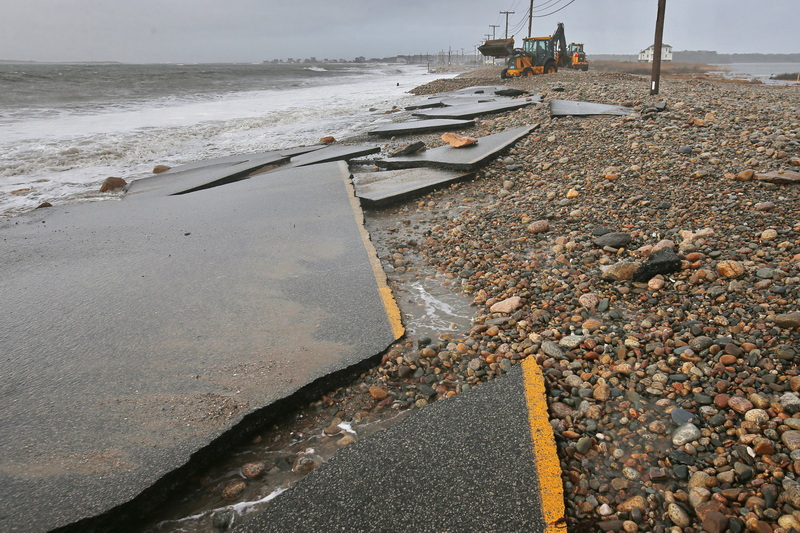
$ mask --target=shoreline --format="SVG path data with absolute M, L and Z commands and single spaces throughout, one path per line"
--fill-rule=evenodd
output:
M 442 330 L 434 339 L 408 336 L 386 351 L 380 365 L 297 411 L 303 416 L 255 438 L 289 446 L 292 434 L 326 434 L 313 444 L 334 450 L 362 436 L 334 429 L 341 423 L 366 426 L 459 393 L 501 376 L 526 357 L 535 357 L 545 374 L 562 471 L 570 530 L 602 522 L 604 531 L 665 531 L 674 526 L 697 531 L 707 516 L 755 524 L 800 523 L 785 506 L 800 511 L 793 483 L 800 477 L 800 454 L 786 434 L 800 429 L 800 379 L 798 330 L 777 325 L 778 316 L 800 311 L 800 192 L 797 187 L 754 182 L 748 171 L 799 170 L 800 156 L 797 88 L 719 83 L 699 80 L 664 79 L 659 99 L 668 102 L 665 113 L 647 113 L 647 80 L 639 75 L 568 72 L 507 81 L 511 85 L 544 92 L 545 101 L 554 98 L 634 105 L 639 117 L 550 118 L 546 104 L 479 118 L 469 135 L 482 136 L 524 124 L 541 123 L 541 129 L 478 172 L 476 179 L 427 194 L 365 216 L 380 259 L 398 300 L 408 283 L 424 279 L 473 303 L 474 323 L 470 331 Z M 643 262 L 652 247 L 667 238 L 684 263 L 681 270 L 643 283 L 605 278 L 604 268 Z M 482 69 L 415 88 L 420 95 L 474 85 L 502 84 Z M 224 474 L 210 475 L 199 491 L 217 499 L 228 482 Z M 381 141 L 386 149 L 421 139 L 430 147 L 441 144 L 439 133 Z M 631 243 L 597 245 L 594 240 L 602 233 L 626 233 Z M 518 297 L 522 305 L 508 313 L 492 311 L 493 304 Z
M 800 500 L 791 500 L 800 465 L 783 435 L 800 428 L 793 417 L 800 384 L 798 330 L 785 321 L 800 309 L 800 195 L 797 186 L 753 182 L 750 171 L 798 170 L 800 124 L 789 111 L 800 98 L 798 88 L 667 77 L 658 98 L 667 102 L 667 112 L 632 119 L 600 117 L 550 119 L 542 106 L 477 120 L 478 137 L 525 123 L 541 123 L 543 128 L 484 169 L 476 179 L 385 210 L 395 221 L 375 230 L 383 263 L 396 294 L 413 279 L 436 279 L 474 300 L 476 325 L 464 336 L 445 331 L 441 338 L 395 346 L 375 377 L 402 397 L 405 368 L 451 372 L 459 363 L 467 389 L 499 375 L 525 357 L 534 356 L 546 374 L 551 413 L 564 479 L 570 529 L 602 523 L 605 531 L 697 530 L 708 519 L 757 527 L 797 520 L 783 503 L 800 512 Z M 544 91 L 546 97 L 631 105 L 643 112 L 648 101 L 646 77 L 616 73 L 567 73 L 512 80 L 509 85 Z M 641 283 L 604 278 L 602 270 L 624 263 L 643 263 L 650 248 L 668 239 L 682 261 L 682 270 Z M 414 90 L 415 95 L 499 82 L 467 71 L 452 79 L 436 81 Z M 601 247 L 592 243 L 599 233 L 610 231 L 630 235 L 631 244 Z M 523 307 L 509 315 L 490 311 L 492 304 L 521 296 Z M 437 398 L 462 392 L 458 387 L 437 391 Z M 537 219 L 549 228 L 543 233 L 531 229 Z M 430 147 L 438 142 L 435 135 L 421 137 Z
M 800 101 L 798 88 L 665 78 L 658 99 L 667 101 L 667 112 L 633 119 L 602 117 L 549 119 L 541 108 L 481 119 L 477 128 L 512 127 L 524 120 L 543 123 L 537 137 L 523 140 L 471 182 L 400 209 L 402 216 L 435 211 L 442 203 L 468 205 L 458 218 L 436 217 L 438 230 L 420 241 L 421 258 L 473 299 L 477 324 L 462 343 L 438 342 L 433 351 L 455 354 L 460 343 L 490 372 L 504 362 L 534 356 L 546 374 L 551 413 L 562 468 L 570 529 L 598 524 L 606 531 L 700 530 L 709 521 L 763 528 L 767 523 L 796 528 L 800 500 L 793 499 L 800 466 L 793 442 L 800 379 L 797 323 L 785 322 L 800 310 L 800 216 L 798 188 L 751 181 L 753 171 L 798 170 L 800 123 L 788 111 Z M 571 72 L 513 80 L 510 85 L 545 91 L 545 97 L 628 104 L 642 111 L 649 100 L 646 77 L 589 72 L 588 81 Z M 602 270 L 644 261 L 649 248 L 668 239 L 682 261 L 682 270 L 641 283 L 606 277 Z M 610 231 L 630 236 L 632 243 L 601 247 L 594 243 L 598 234 Z M 492 304 L 521 296 L 524 305 L 510 316 L 490 311 Z M 477 243 L 457 254 L 450 251 L 457 243 Z M 391 259 L 408 247 L 391 250 Z M 403 232 L 395 241 L 411 238 Z
M 474 324 L 470 331 L 442 331 L 434 339 L 409 335 L 387 351 L 378 367 L 300 410 L 307 419 L 263 436 L 264 440 L 317 425 L 320 429 L 342 421 L 361 424 L 458 394 L 500 375 L 526 357 L 534 356 L 545 373 L 551 413 L 562 467 L 569 529 L 601 523 L 604 531 L 698 530 L 706 519 L 776 524 L 796 520 L 781 501 L 793 493 L 782 481 L 800 477 L 800 466 L 782 436 L 795 429 L 793 399 L 800 388 L 798 331 L 776 326 L 776 316 L 800 310 L 800 192 L 797 187 L 737 180 L 747 170 L 798 169 L 800 124 L 789 111 L 800 93 L 793 88 L 666 78 L 659 99 L 667 101 L 667 112 L 629 119 L 620 117 L 550 118 L 544 105 L 480 118 L 469 135 L 481 136 L 527 123 L 542 123 L 542 128 L 479 172 L 478 178 L 379 211 L 380 217 L 366 213 L 367 225 L 398 302 L 409 284 L 422 279 L 473 302 Z M 631 104 L 640 112 L 650 100 L 645 77 L 624 74 L 566 72 L 507 81 L 511 85 L 544 92 L 544 97 Z M 623 262 L 643 262 L 648 248 L 670 238 L 685 268 L 644 283 L 605 279 L 601 270 Z M 428 94 L 474 85 L 500 84 L 482 69 L 417 87 L 414 94 Z M 625 232 L 633 241 L 625 246 L 595 246 L 596 232 Z M 386 140 L 390 148 L 422 139 L 429 147 L 442 143 L 436 134 Z M 518 296 L 524 304 L 510 315 L 491 311 L 492 304 Z M 428 397 L 417 376 L 444 375 Z M 744 269 L 739 277 L 728 277 L 719 268 L 728 260 Z M 337 434 L 327 437 L 329 447 L 348 437 Z M 381 401 L 371 394 L 377 386 L 387 395 Z M 787 503 L 800 512 L 800 500 Z

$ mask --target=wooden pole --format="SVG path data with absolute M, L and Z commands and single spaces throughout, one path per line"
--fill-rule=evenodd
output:
M 664 20 L 666 0 L 658 0 L 658 8 L 653 52 L 654 54 L 651 81 L 650 95 L 656 95 L 659 93 L 659 88 L 661 64 L 663 33 Z
M 510 14 L 514 14 L 516 12 L 510 11 L 501 11 L 500 14 L 505 14 L 506 18 L 505 29 L 505 37 L 507 40 L 508 36 L 508 19 Z
M 532 28 L 533 8 L 534 0 L 530 0 L 529 18 L 528 31 L 528 38 L 532 38 Z

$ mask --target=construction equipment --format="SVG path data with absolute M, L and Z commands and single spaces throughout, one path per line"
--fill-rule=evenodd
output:
M 556 73 L 559 66 L 566 67 L 570 65 L 570 61 L 565 40 L 563 23 L 558 23 L 557 30 L 549 37 L 530 37 L 523 39 L 523 48 L 514 49 L 507 62 L 507 67 L 501 71 L 501 78 L 525 76 L 531 76 L 535 74 Z
M 478 51 L 480 51 L 482 55 L 490 57 L 509 57 L 513 52 L 514 38 L 510 39 L 496 39 L 486 40 L 484 44 L 478 47 Z
M 570 68 L 584 71 L 588 71 L 589 65 L 584 49 L 584 43 L 570 43 L 568 47 L 568 52 L 571 59 Z

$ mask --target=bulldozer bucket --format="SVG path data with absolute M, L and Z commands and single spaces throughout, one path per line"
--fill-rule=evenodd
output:
M 477 48 L 484 56 L 491 57 L 507 57 L 512 54 L 514 43 L 514 39 L 491 39 L 493 40 L 488 40 L 482 45 Z

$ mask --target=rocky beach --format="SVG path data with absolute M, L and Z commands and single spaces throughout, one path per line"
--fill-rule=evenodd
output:
M 796 173 L 800 168 L 799 87 L 664 78 L 658 98 L 647 95 L 648 79 L 627 74 L 563 72 L 510 81 L 511 85 L 543 93 L 546 103 L 478 121 L 476 137 L 528 123 L 542 125 L 474 180 L 391 210 L 396 218 L 377 238 L 389 279 L 399 285 L 420 277 L 438 278 L 473 300 L 475 323 L 468 335 L 421 341 L 419 348 L 390 353 L 378 371 L 378 380 L 402 401 L 411 387 L 417 402 L 455 394 L 499 375 L 525 357 L 535 357 L 546 375 L 551 418 L 561 463 L 570 531 L 800 531 L 800 344 L 800 206 Z M 547 101 L 553 98 L 632 106 L 633 115 L 550 118 Z M 417 88 L 418 95 L 498 82 L 496 78 L 470 75 Z
M 325 460 L 304 455 L 308 445 L 320 450 L 345 446 L 398 413 L 464 392 L 502 375 L 526 357 L 535 357 L 546 377 L 551 421 L 561 463 L 569 531 L 679 532 L 800 531 L 800 188 L 796 185 L 800 168 L 800 86 L 663 78 L 659 97 L 648 96 L 649 79 L 629 74 L 562 71 L 557 74 L 505 81 L 509 85 L 542 93 L 545 102 L 508 113 L 479 118 L 467 135 L 480 137 L 523 125 L 541 125 L 473 179 L 395 206 L 366 212 L 366 224 L 401 308 L 411 299 L 408 286 L 419 281 L 438 286 L 471 307 L 474 317 L 468 330 L 455 325 L 431 335 L 410 335 L 384 353 L 379 365 L 348 385 L 328 393 L 253 440 L 287 452 L 278 461 L 253 460 L 254 454 L 240 454 L 222 469 L 230 474 L 201 478 L 197 488 L 222 502 L 266 497 L 289 470 L 301 474 Z M 551 117 L 548 103 L 552 98 L 631 106 L 631 116 Z M 415 94 L 435 94 L 470 86 L 499 84 L 499 69 L 487 69 L 417 87 Z M 441 133 L 390 139 L 382 148 L 386 154 L 417 140 L 431 147 L 442 145 Z M 213 522 L 224 529 L 225 513 L 218 513 Z

